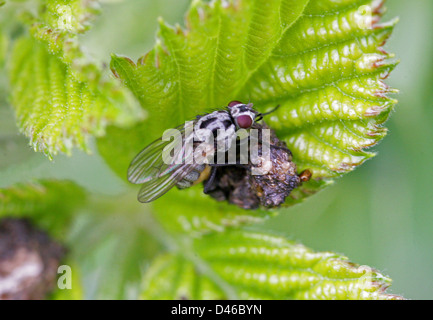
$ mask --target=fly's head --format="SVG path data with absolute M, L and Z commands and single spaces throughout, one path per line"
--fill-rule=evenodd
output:
M 250 129 L 253 125 L 255 123 L 258 112 L 253 109 L 253 103 L 244 104 L 238 101 L 233 101 L 228 104 L 228 108 L 229 112 L 235 123 L 237 129 Z

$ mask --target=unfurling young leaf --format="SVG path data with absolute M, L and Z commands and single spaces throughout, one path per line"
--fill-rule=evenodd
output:
M 49 28 L 62 32 L 71 33 L 82 33 L 89 29 L 92 21 L 100 12 L 100 7 L 99 0 L 44 0 L 39 9 L 40 20 Z
M 19 128 L 30 139 L 30 143 L 36 151 L 44 152 L 50 159 L 59 152 L 70 154 L 74 146 L 88 151 L 88 141 L 91 136 L 100 136 L 104 134 L 106 125 L 111 124 L 127 127 L 143 117 L 143 112 L 136 104 L 135 100 L 128 90 L 120 85 L 114 78 L 105 76 L 102 68 L 88 58 L 82 51 L 77 42 L 77 34 L 85 31 L 88 27 L 87 20 L 97 12 L 92 6 L 96 1 L 77 1 L 48 1 L 42 5 L 40 16 L 26 15 L 24 19 L 29 26 L 30 36 L 23 35 L 15 41 L 9 63 L 9 75 L 12 92 L 11 103 L 15 110 Z
M 165 129 L 172 128 L 204 112 L 223 107 L 231 100 L 251 101 L 258 110 L 265 112 L 281 104 L 278 110 L 264 119 L 293 153 L 293 160 L 298 168 L 298 173 L 305 169 L 312 170 L 313 179 L 294 190 L 286 200 L 286 206 L 298 203 L 332 182 L 334 178 L 352 170 L 375 154 L 368 149 L 385 136 L 387 130 L 381 125 L 386 121 L 396 102 L 387 95 L 395 91 L 382 82 L 397 64 L 383 48 L 396 22 L 379 23 L 383 10 L 383 1 L 363 0 L 280 1 L 234 0 L 230 1 L 194 1 L 186 17 L 186 27 L 170 27 L 161 20 L 155 47 L 135 63 L 128 58 L 114 55 L 110 64 L 113 71 L 131 90 L 149 114 L 149 120 L 129 130 L 109 128 L 107 137 L 99 140 L 99 150 L 109 164 L 121 177 L 125 177 L 129 163 L 136 153 L 153 140 L 161 136 Z M 200 197 L 203 188 L 199 186 L 189 191 L 170 191 L 166 201 L 158 200 L 154 206 L 161 219 L 180 230 L 209 230 L 232 224 L 235 208 L 203 199 L 213 211 L 220 212 L 217 220 L 202 211 L 167 209 L 179 198 L 191 197 L 191 203 Z M 363 14 L 365 6 L 370 8 L 371 16 Z M 254 213 L 250 213 L 253 219 L 257 218 Z
M 100 136 L 104 134 L 104 128 L 107 123 L 127 124 L 134 121 L 134 112 L 128 108 L 128 103 L 123 92 L 114 86 L 108 86 L 104 88 L 92 87 L 86 82 L 78 81 L 71 67 L 65 64 L 56 56 L 49 53 L 45 45 L 29 37 L 23 37 L 14 43 L 13 59 L 10 71 L 10 79 L 13 90 L 11 102 L 15 109 L 19 127 L 30 138 L 30 142 L 35 150 L 44 152 L 47 156 L 51 157 L 59 152 L 70 153 L 73 146 L 77 146 L 84 150 L 88 149 L 88 140 L 90 135 Z
M 216 233 L 195 241 L 193 245 L 194 258 L 180 254 L 164 254 L 154 261 L 144 278 L 142 298 L 149 299 L 294 299 L 302 300 L 313 299 L 352 299 L 356 300 L 401 299 L 401 297 L 385 293 L 392 280 L 368 266 L 361 266 L 348 262 L 346 257 L 328 252 L 314 252 L 302 245 L 289 241 L 283 237 L 240 230 L 232 232 Z

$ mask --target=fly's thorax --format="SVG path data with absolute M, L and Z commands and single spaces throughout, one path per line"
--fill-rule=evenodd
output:
M 233 137 L 236 132 L 236 126 L 233 122 L 232 118 L 227 110 L 219 110 L 203 116 L 198 119 L 194 127 L 194 140 L 197 142 L 202 142 L 216 147 L 218 152 L 222 151 L 222 152 L 226 151 L 230 148 Z

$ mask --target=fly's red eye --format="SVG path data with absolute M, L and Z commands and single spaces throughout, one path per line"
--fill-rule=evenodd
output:
M 253 122 L 253 121 L 250 116 L 246 115 L 242 115 L 238 117 L 237 116 L 236 121 L 237 123 L 240 128 L 246 129 L 250 128 Z
M 239 104 L 242 104 L 242 102 L 238 101 L 231 101 L 228 105 L 228 107 L 232 107 Z

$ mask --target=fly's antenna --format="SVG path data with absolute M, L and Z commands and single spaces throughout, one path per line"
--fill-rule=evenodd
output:
M 259 113 L 257 116 L 256 122 L 257 121 L 258 121 L 262 120 L 264 116 L 268 115 L 276 111 L 280 106 L 281 105 L 277 105 L 276 107 L 268 112 L 264 113 Z
M 262 117 L 270 114 L 276 111 L 280 106 L 281 105 L 277 105 L 275 108 L 270 111 L 266 113 L 262 113 L 261 115 Z

